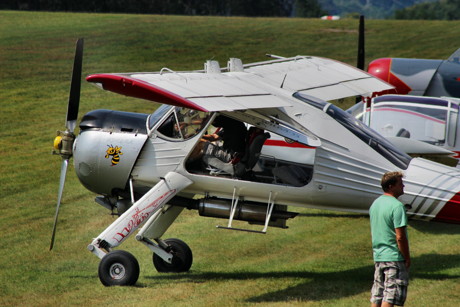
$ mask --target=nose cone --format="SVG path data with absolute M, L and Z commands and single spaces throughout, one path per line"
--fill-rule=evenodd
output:
M 368 72 L 374 76 L 393 85 L 395 88 L 394 90 L 390 90 L 379 93 L 379 95 L 386 94 L 406 94 L 410 93 L 412 89 L 405 82 L 399 78 L 392 72 L 392 68 L 393 60 L 392 58 L 380 58 L 382 59 L 377 59 L 371 62 L 368 67 Z
M 390 78 L 391 58 L 380 58 L 382 59 L 377 59 L 371 62 L 368 67 L 368 72 L 378 78 L 384 81 L 389 82 L 390 82 Z

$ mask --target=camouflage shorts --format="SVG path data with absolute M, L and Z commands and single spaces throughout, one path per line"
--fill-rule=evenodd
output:
M 404 261 L 397 262 L 376 262 L 375 267 L 374 282 L 371 293 L 371 303 L 381 304 L 384 301 L 394 305 L 403 306 L 407 295 L 407 289 L 409 282 L 409 276 Z

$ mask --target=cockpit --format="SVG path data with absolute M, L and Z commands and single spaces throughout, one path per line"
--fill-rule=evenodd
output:
M 450 148 L 456 147 L 457 135 L 457 128 L 459 109 L 459 100 L 454 98 L 440 97 L 442 98 L 430 97 L 425 97 L 402 95 L 383 95 L 385 96 L 374 97 L 369 105 L 358 104 L 348 110 L 348 112 L 371 128 L 377 131 L 384 137 L 403 137 L 421 141 L 433 145 Z
M 162 105 L 148 119 L 148 133 L 169 142 L 193 142 L 194 144 L 185 162 L 185 168 L 189 173 L 198 175 L 215 176 L 221 178 L 230 178 L 272 184 L 288 185 L 300 187 L 309 183 L 312 177 L 314 161 L 315 147 L 301 144 L 280 135 L 271 129 L 268 125 L 274 126 L 273 121 L 267 120 L 265 126 L 260 119 L 238 118 L 238 114 L 231 114 L 203 112 L 185 108 Z M 243 149 L 228 149 L 225 143 L 236 142 L 223 135 L 233 135 L 233 139 L 240 137 Z M 226 118 L 231 124 L 225 126 L 217 122 L 219 118 Z M 210 140 L 211 135 L 221 136 Z

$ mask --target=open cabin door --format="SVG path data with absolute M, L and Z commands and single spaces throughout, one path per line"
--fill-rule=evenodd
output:
M 212 154 L 212 151 L 203 150 L 203 139 L 197 144 L 186 162 L 186 170 L 193 174 L 240 179 L 260 183 L 300 187 L 308 184 L 312 178 L 316 149 L 321 143 L 319 139 L 303 127 L 297 127 L 271 115 L 267 111 L 261 112 L 254 110 L 246 110 L 239 112 L 226 112 L 218 113 L 244 124 L 246 128 L 246 133 L 240 137 L 245 139 L 246 151 L 227 160 L 221 159 L 226 164 L 218 163 L 210 163 L 206 154 Z M 218 129 L 211 123 L 206 132 L 212 134 Z M 262 135 L 266 135 L 259 145 L 254 144 Z M 259 136 L 254 138 L 255 130 Z M 245 170 L 241 172 L 243 162 Z M 216 147 L 223 144 L 216 143 Z

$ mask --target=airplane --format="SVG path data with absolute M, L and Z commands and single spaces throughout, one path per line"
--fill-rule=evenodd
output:
M 460 98 L 460 49 L 457 49 L 447 60 L 433 59 L 388 58 L 379 58 L 369 63 L 367 71 L 371 74 L 393 85 L 394 89 L 379 94 L 377 95 L 388 94 L 393 94 L 442 97 L 443 96 Z
M 393 89 L 373 93 L 373 98 L 358 99 L 356 104 L 346 111 L 351 114 L 385 137 L 400 149 L 413 156 L 424 157 L 451 166 L 456 166 L 460 157 L 460 143 L 457 139 L 458 104 L 460 96 L 460 48 L 446 60 L 415 59 L 399 58 L 383 58 L 374 60 L 369 64 L 367 72 L 393 85 Z M 365 55 L 364 44 L 364 19 L 362 15 L 359 22 L 358 57 L 357 67 L 364 70 Z
M 361 103 L 355 104 L 346 111 L 386 138 L 401 150 L 413 156 L 419 156 L 452 166 L 457 166 L 460 152 L 459 114 L 460 99 L 451 97 L 436 97 L 386 94 L 365 100 Z
M 374 92 L 372 96 L 380 96 L 386 94 L 426 96 L 440 97 L 443 96 L 460 98 L 460 47 L 447 60 L 435 59 L 401 58 L 380 58 L 370 61 L 366 72 L 392 85 L 395 88 L 379 92 Z M 359 19 L 358 34 L 357 68 L 365 70 L 365 19 L 362 14 Z
M 265 61 L 247 64 L 232 57 L 224 68 L 216 61 L 206 61 L 204 69 L 180 72 L 166 67 L 155 73 L 110 73 L 92 74 L 85 79 L 109 91 L 162 104 L 151 115 L 108 110 L 94 110 L 84 115 L 80 121 L 78 136 L 74 134 L 78 114 L 83 42 L 81 38 L 77 43 L 66 121 L 66 130 L 59 133 L 54 142 L 55 153 L 62 157 L 59 188 L 50 249 L 54 246 L 58 217 L 69 160 L 73 157 L 75 171 L 83 186 L 97 195 L 95 202 L 120 216 L 88 245 L 88 250 L 100 259 L 97 275 L 104 286 L 128 286 L 137 283 L 140 272 L 138 261 L 131 253 L 117 248 L 132 235 L 153 253 L 153 264 L 158 272 L 187 272 L 193 264 L 193 254 L 188 245 L 180 239 L 162 238 L 169 227 L 184 209 L 197 210 L 200 216 L 228 219 L 227 223 L 219 228 L 260 233 L 266 233 L 269 227 L 287 228 L 287 221 L 298 214 L 287 207 L 305 207 L 361 213 L 367 213 L 371 202 L 381 194 L 380 180 L 383 172 L 402 169 L 405 174 L 405 194 L 400 199 L 406 206 L 410 217 L 424 220 L 460 223 L 460 170 L 420 158 L 412 158 L 395 147 L 383 137 L 328 101 L 385 90 L 392 86 L 361 70 L 335 60 L 312 56 L 278 57 Z M 200 160 L 200 145 L 205 135 L 214 131 L 217 118 L 222 116 L 244 123 L 249 135 L 251 130 L 260 132 L 247 145 L 245 154 L 237 161 L 230 162 L 238 172 L 222 171 Z M 257 225 L 249 228 L 235 226 L 236 219 Z

